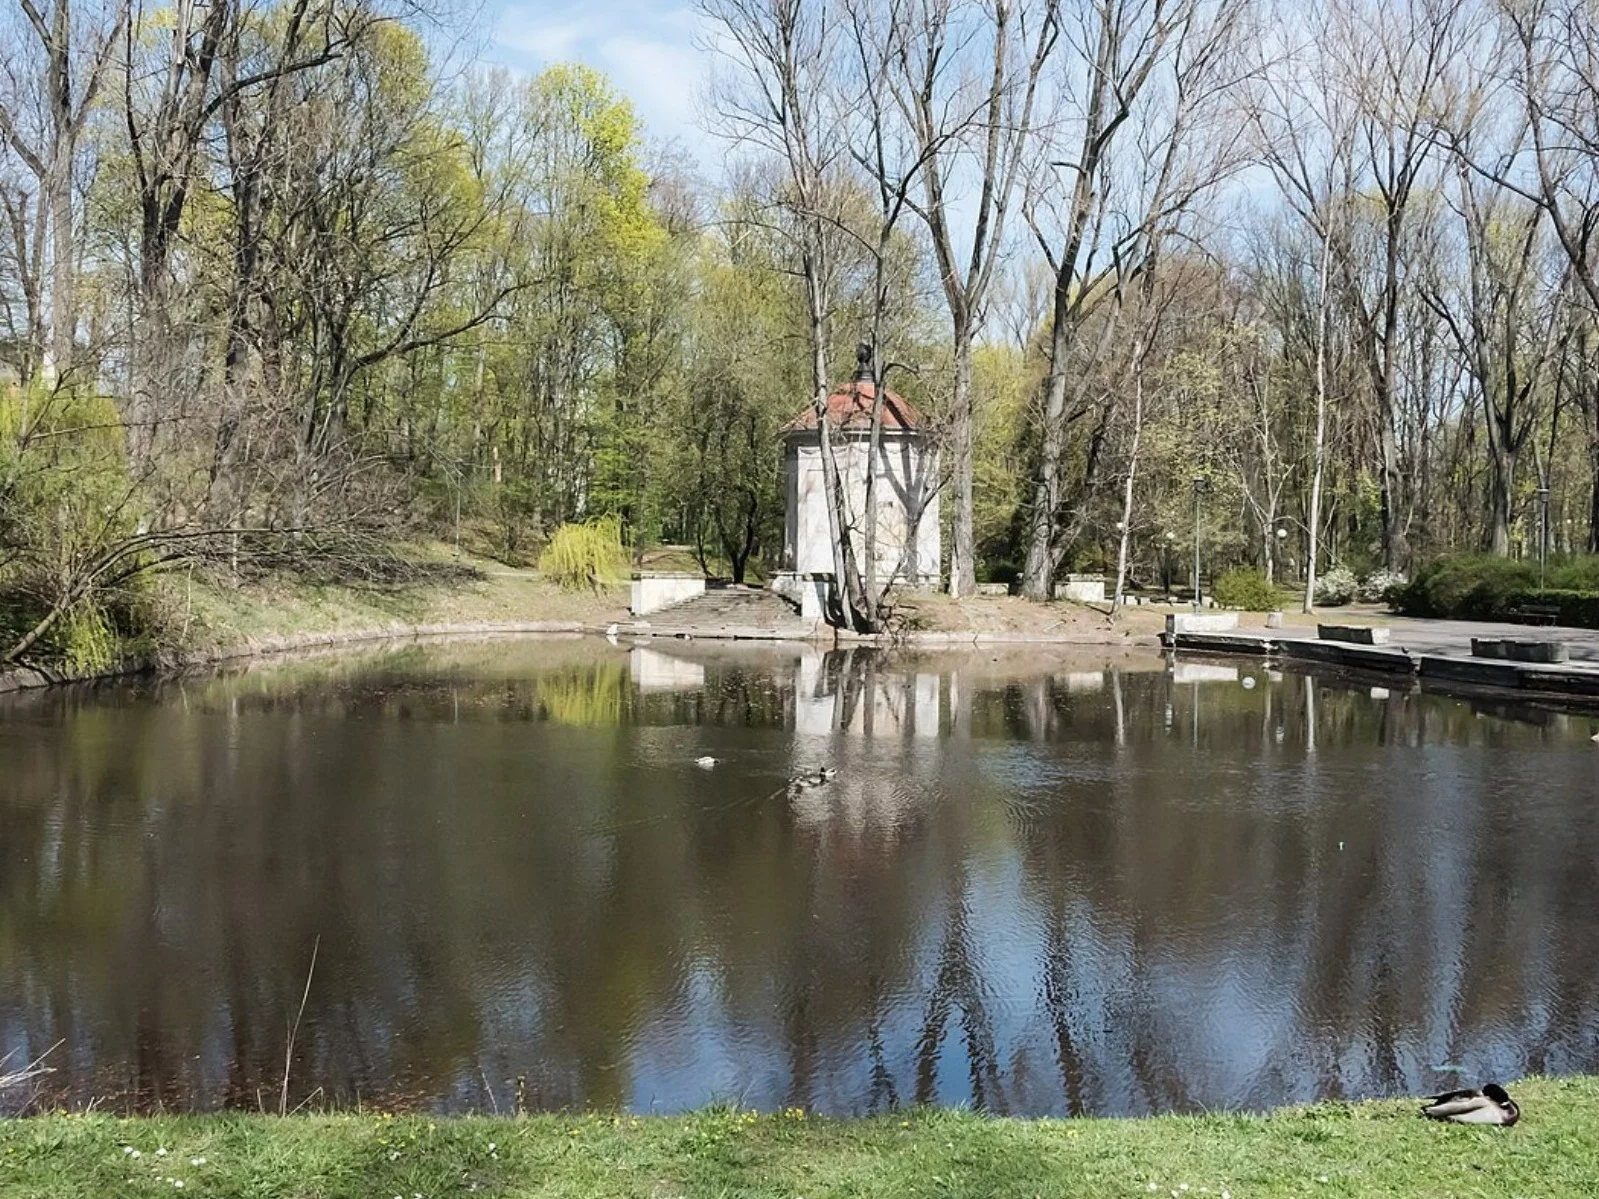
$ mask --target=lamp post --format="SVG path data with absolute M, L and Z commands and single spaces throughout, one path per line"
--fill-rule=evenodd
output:
M 1548 510 L 1550 495 L 1549 486 L 1539 486 L 1536 492 L 1540 506 L 1540 530 L 1539 553 L 1540 579 L 1539 590 L 1543 590 L 1545 586 L 1548 537 Z
M 1283 554 L 1286 544 L 1286 540 L 1288 536 L 1288 530 L 1283 526 L 1279 525 L 1275 531 L 1275 536 L 1277 543 L 1276 563 L 1283 563 Z
M 1202 610 L 1201 577 L 1201 550 L 1200 546 L 1201 528 L 1201 497 L 1210 491 L 1210 480 L 1202 476 L 1195 476 L 1193 480 L 1194 508 L 1193 584 L 1193 607 L 1196 612 Z

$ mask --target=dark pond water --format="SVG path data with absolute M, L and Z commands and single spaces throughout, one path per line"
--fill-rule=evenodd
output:
M 61 1040 L 43 1089 L 0 1097 L 148 1108 L 272 1105 L 314 945 L 320 943 L 290 1077 L 294 1100 L 468 1109 L 586 1106 L 673 1110 L 724 1100 L 852 1114 L 925 1101 L 1017 1113 L 1136 1113 L 1403 1092 L 1530 1071 L 1599 1070 L 1599 759 L 1594 720 L 1219 666 L 1167 665 L 1156 655 L 890 657 L 748 648 L 526 641 L 413 647 L 182 683 L 37 695 L 0 703 L 0 1052 L 20 1063 Z M 790 775 L 835 765 L 831 784 L 790 795 Z

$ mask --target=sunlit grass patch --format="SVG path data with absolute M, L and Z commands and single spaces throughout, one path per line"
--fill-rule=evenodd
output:
M 297 1199 L 438 1199 L 449 1196 L 726 1196 L 730 1199 L 887 1196 L 1050 1196 L 1241 1199 L 1270 1196 L 1592 1196 L 1599 1187 L 1599 1078 L 1529 1079 L 1511 1087 L 1526 1112 L 1520 1125 L 1508 1130 L 1438 1125 L 1418 1118 L 1414 1102 L 1398 1100 L 1285 1109 L 1264 1115 L 1166 1116 L 1141 1120 L 1012 1120 L 955 1111 L 912 1110 L 856 1121 L 819 1118 L 796 1108 L 766 1114 L 729 1107 L 665 1118 L 611 1114 L 444 1118 L 322 1114 L 281 1119 L 246 1114 L 120 1119 L 107 1116 L 48 1115 L 0 1124 L 0 1196 L 293 1196 Z

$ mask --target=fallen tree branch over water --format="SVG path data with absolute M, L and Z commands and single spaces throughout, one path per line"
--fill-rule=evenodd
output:
M 53 1068 L 42 1065 L 44 1060 L 65 1042 L 59 1040 L 25 1067 L 17 1071 L 8 1073 L 0 1072 L 0 1091 L 4 1091 L 54 1072 Z M 0 1057 L 0 1069 L 2 1069 L 13 1054 L 8 1054 L 4 1057 Z

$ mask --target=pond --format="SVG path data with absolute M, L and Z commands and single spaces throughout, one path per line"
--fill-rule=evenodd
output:
M 52 1074 L 0 1102 L 95 1102 L 115 1110 L 277 1106 L 290 1027 L 304 1004 L 290 1067 L 291 1103 L 483 1111 L 591 1107 L 668 1112 L 722 1101 L 853 1115 L 926 1102 L 1017 1114 L 1145 1113 L 1402 1093 L 1525 1073 L 1599 1070 L 1599 752 L 1594 718 L 1374 688 L 1365 683 L 1095 649 L 906 655 L 787 647 L 528 639 L 392 647 L 207 678 L 39 693 L 0 701 L 0 1051 L 13 1069 L 55 1045 Z M 788 780 L 828 766 L 838 773 L 822 786 L 791 787 Z

